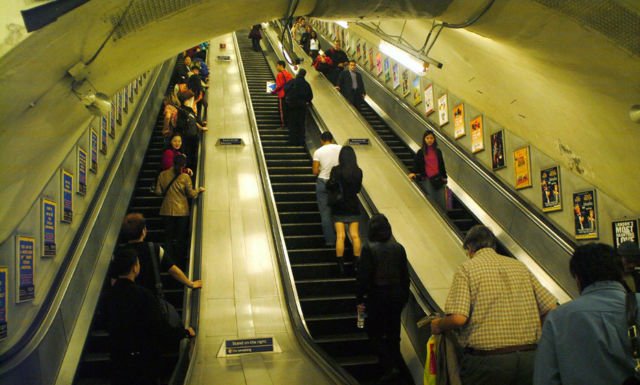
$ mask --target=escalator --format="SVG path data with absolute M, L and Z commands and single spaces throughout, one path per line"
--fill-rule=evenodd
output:
M 136 183 L 127 212 L 138 212 L 143 214 L 146 219 L 147 233 L 145 241 L 162 243 L 164 239 L 164 232 L 162 220 L 158 214 L 163 198 L 152 194 L 150 187 L 154 184 L 159 171 L 164 144 L 162 134 L 164 111 L 160 109 Z M 105 303 L 104 299 L 109 285 L 109 278 L 106 277 L 92 323 L 76 373 L 74 384 L 79 385 L 90 385 L 110 384 L 109 334 L 106 328 L 106 321 L 104 313 Z M 184 297 L 184 287 L 165 272 L 161 272 L 161 278 L 163 285 L 165 299 L 174 305 L 181 317 Z M 162 384 L 166 384 L 171 376 L 179 354 L 164 354 L 162 365 L 163 370 L 160 376 Z M 176 264 L 185 271 L 184 262 L 176 258 Z M 167 93 L 174 88 L 172 82 L 167 89 Z
M 361 383 L 371 383 L 382 374 L 377 357 L 371 353 L 368 337 L 364 331 L 356 327 L 356 302 L 355 279 L 352 275 L 340 276 L 336 265 L 335 248 L 325 246 L 315 194 L 315 177 L 312 173 L 312 160 L 304 146 L 293 146 L 288 143 L 288 131 L 279 128 L 280 122 L 277 97 L 265 93 L 265 82 L 275 80 L 263 53 L 253 51 L 249 39 L 237 39 L 260 138 L 285 242 L 304 319 L 314 342 Z M 353 256 L 348 248 L 345 253 L 345 264 L 348 271 L 353 271 Z M 241 37 L 246 32 L 238 32 Z

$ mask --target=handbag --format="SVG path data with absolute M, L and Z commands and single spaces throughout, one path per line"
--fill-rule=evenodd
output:
M 338 205 L 342 203 L 344 199 L 342 186 L 335 175 L 332 171 L 330 179 L 326 183 L 326 188 L 328 195 L 328 205 L 332 207 Z
M 164 320 L 171 328 L 175 328 L 182 327 L 182 321 L 175 307 L 164 298 L 162 280 L 161 282 L 159 267 L 154 245 L 151 241 L 147 243 L 149 249 L 155 281 L 156 296 L 159 302 L 161 313 Z
M 444 180 L 440 174 L 433 176 L 428 178 L 430 183 L 435 190 L 439 190 L 441 188 L 446 184 L 444 181 Z

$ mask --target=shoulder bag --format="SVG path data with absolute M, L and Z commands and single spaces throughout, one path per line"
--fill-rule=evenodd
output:
M 161 280 L 159 268 L 158 258 L 155 252 L 155 245 L 151 241 L 146 244 L 148 245 L 155 281 L 156 296 L 159 302 L 162 315 L 166 323 L 172 328 L 182 327 L 182 321 L 175 307 L 164 298 L 162 281 Z
M 326 183 L 326 188 L 328 195 L 328 202 L 329 206 L 333 207 L 342 203 L 344 199 L 343 190 L 342 186 L 340 182 L 336 176 L 336 172 L 332 172 L 330 178 Z

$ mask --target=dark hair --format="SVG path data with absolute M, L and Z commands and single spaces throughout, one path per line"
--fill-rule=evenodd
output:
M 190 90 L 186 90 L 188 91 L 182 91 L 178 93 L 178 99 L 182 105 L 185 101 L 186 101 L 193 97 L 194 97 L 194 93 Z
M 127 275 L 135 264 L 138 263 L 138 253 L 134 248 L 130 247 L 125 247 L 121 248 L 118 248 L 111 263 L 111 272 L 113 276 L 120 276 Z
M 349 61 L 349 65 L 351 63 L 357 64 L 356 60 L 352 59 L 350 59 Z
M 328 131 L 324 131 L 326 132 L 322 132 L 320 136 L 321 141 L 325 142 L 329 142 L 333 141 L 333 135 Z
M 348 179 L 355 179 L 362 176 L 362 170 L 358 167 L 356 155 L 354 149 L 348 145 L 341 148 L 339 155 L 339 163 L 338 167 L 343 178 Z
M 381 214 L 375 214 L 370 218 L 369 222 L 368 237 L 369 241 L 378 242 L 386 242 L 391 238 L 392 234 L 392 230 L 389 222 L 385 215 Z
M 469 230 L 464 239 L 463 244 L 463 248 L 471 252 L 475 252 L 483 248 L 491 248 L 495 250 L 496 246 L 496 239 L 494 235 L 491 230 L 487 227 L 483 225 L 475 225 Z
M 178 174 L 182 173 L 182 169 L 186 166 L 187 158 L 186 160 L 186 155 L 182 154 L 176 154 L 173 159 L 173 167 L 174 171 Z
M 615 281 L 622 282 L 623 278 L 623 267 L 621 259 L 617 256 L 614 250 L 611 246 L 601 243 L 593 243 L 579 246 L 575 250 L 570 260 L 569 266 L 570 272 L 573 276 L 578 278 L 580 286 L 580 291 L 592 284 L 599 281 Z
M 277 65 L 279 65 L 283 67 L 285 67 L 286 63 L 284 62 L 286 61 L 280 60 L 278 62 L 277 60 Z
M 143 231 L 146 226 L 146 221 L 142 213 L 130 213 L 125 216 L 122 223 L 121 232 L 122 240 L 125 242 L 138 239 L 142 236 Z
M 314 29 L 310 34 L 311 38 L 315 37 L 314 36 L 314 34 L 316 39 L 318 38 L 317 33 Z
M 299 68 L 298 74 L 297 72 L 296 78 L 304 78 L 306 76 L 307 72 L 305 69 L 301 68 L 300 70 Z
M 435 135 L 434 131 L 430 130 L 426 130 L 422 138 L 422 144 L 421 146 L 424 152 L 426 153 L 427 147 L 425 140 L 428 135 L 432 135 L 434 138 L 434 142 L 433 146 L 434 148 L 438 148 L 438 144 L 436 135 Z

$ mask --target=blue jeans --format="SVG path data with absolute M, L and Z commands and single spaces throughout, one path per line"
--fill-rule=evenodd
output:
M 426 178 L 419 182 L 422 188 L 426 193 L 429 196 L 435 201 L 435 203 L 443 209 L 446 210 L 445 193 L 445 186 L 443 186 L 437 190 L 433 187 L 430 181 Z
M 336 241 L 336 236 L 332 218 L 331 208 L 328 203 L 328 194 L 326 188 L 326 180 L 318 178 L 316 185 L 316 190 L 317 202 L 321 218 L 322 231 L 327 245 L 335 245 Z

